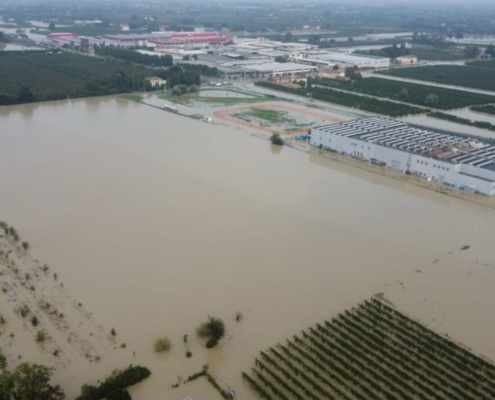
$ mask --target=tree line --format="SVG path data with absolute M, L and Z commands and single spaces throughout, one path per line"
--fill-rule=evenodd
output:
M 132 63 L 144 65 L 149 66 L 165 67 L 173 65 L 173 59 L 171 55 L 155 56 L 156 55 L 143 54 L 136 51 L 116 46 L 95 45 L 94 49 L 96 54 L 100 56 L 108 56 Z

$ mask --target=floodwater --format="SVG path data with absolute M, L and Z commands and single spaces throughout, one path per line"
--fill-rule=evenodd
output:
M 495 274 L 495 211 L 324 159 L 315 152 L 309 154 L 288 148 L 272 148 L 268 142 L 240 133 L 230 127 L 214 126 L 119 98 L 100 98 L 0 108 L 0 217 L 14 226 L 32 245 L 31 252 L 57 272 L 66 287 L 106 328 L 116 328 L 118 340 L 127 343 L 127 348 L 108 351 L 96 365 L 83 360 L 56 372 L 55 377 L 72 397 L 82 384 L 102 378 L 114 368 L 132 363 L 146 365 L 153 371 L 151 378 L 131 390 L 135 400 L 178 400 L 188 396 L 203 400 L 219 400 L 219 395 L 202 380 L 179 389 L 169 389 L 179 376 L 187 377 L 207 363 L 222 385 L 230 385 L 242 400 L 255 398 L 239 377 L 242 370 L 248 370 L 258 352 L 381 291 L 405 312 L 495 360 L 495 321 L 493 317 Z M 225 319 L 229 335 L 217 349 L 207 351 L 195 340 L 195 329 L 209 314 Z M 166 335 L 172 340 L 172 349 L 168 355 L 155 355 L 151 346 L 156 338 Z M 6 351 L 18 351 L 26 362 L 32 359 L 32 351 L 14 346 Z M 192 358 L 186 359 L 182 335 L 188 334 Z M 243 321 L 235 323 L 235 312 L 243 312 Z M 465 245 L 472 246 L 466 251 L 458 250 Z

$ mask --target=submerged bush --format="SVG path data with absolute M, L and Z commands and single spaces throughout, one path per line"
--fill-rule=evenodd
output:
M 198 336 L 209 339 L 208 340 L 205 347 L 210 348 L 215 347 L 218 343 L 225 335 L 226 330 L 224 322 L 219 318 L 209 316 L 208 321 L 202 324 L 198 327 L 197 332 Z
M 280 146 L 284 145 L 284 141 L 280 136 L 279 134 L 273 134 L 270 138 L 270 140 L 273 145 L 280 145 Z
M 171 343 L 169 339 L 165 337 L 155 340 L 154 347 L 156 353 L 164 352 L 170 350 L 171 346 Z

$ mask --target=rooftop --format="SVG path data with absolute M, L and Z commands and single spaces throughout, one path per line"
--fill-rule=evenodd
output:
M 495 144 L 482 139 L 438 130 L 428 129 L 381 117 L 370 117 L 351 121 L 320 126 L 314 128 L 321 131 L 396 149 L 454 164 L 466 164 L 495 171 Z

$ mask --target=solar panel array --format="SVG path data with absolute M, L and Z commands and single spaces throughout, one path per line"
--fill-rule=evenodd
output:
M 405 123 L 379 117 L 372 117 L 317 127 L 321 131 L 353 139 L 362 140 L 367 142 L 433 158 L 455 164 L 462 163 L 484 168 L 495 170 L 495 145 L 478 139 L 412 126 Z

